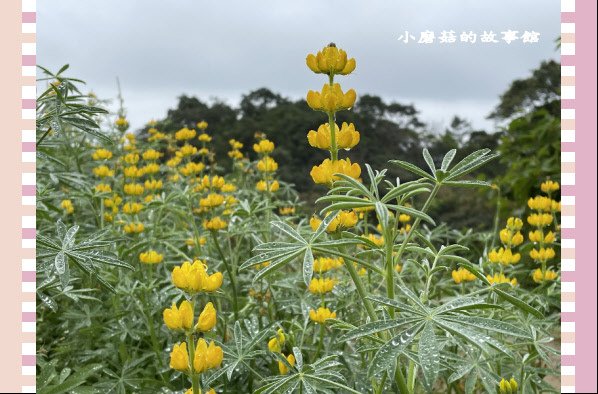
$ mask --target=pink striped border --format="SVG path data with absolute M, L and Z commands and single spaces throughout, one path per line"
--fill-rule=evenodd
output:
M 574 20 L 575 0 L 561 1 L 561 119 L 561 179 L 562 189 L 561 200 L 562 204 L 561 221 L 561 252 L 562 256 L 561 269 L 561 392 L 576 392 L 575 359 L 575 336 L 576 332 L 575 317 L 576 304 L 575 299 L 575 196 L 573 188 L 575 184 L 575 153 L 573 144 L 575 140 L 575 68 L 572 57 L 575 52 L 575 24 Z
M 35 293 L 36 287 L 35 240 L 36 233 L 35 210 L 35 189 L 36 135 L 35 131 L 36 105 L 36 4 L 35 0 L 22 0 L 21 27 L 21 143 L 21 225 L 21 293 L 20 297 L 21 307 L 21 376 L 20 383 L 22 393 L 34 393 L 36 389 L 36 297 Z
M 596 1 L 561 0 L 561 159 L 562 207 L 561 226 L 562 230 L 561 299 L 561 392 L 596 392 L 596 254 L 595 250 L 596 228 L 595 222 L 596 212 L 596 112 Z M 576 211 L 583 212 L 576 224 Z M 576 92 L 576 80 L 584 82 L 579 84 Z M 576 168 L 577 161 L 582 165 Z

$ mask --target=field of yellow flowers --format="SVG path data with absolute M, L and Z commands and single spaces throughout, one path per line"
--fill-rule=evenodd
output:
M 475 178 L 475 170 L 497 157 L 486 148 L 460 158 L 453 149 L 438 164 L 425 149 L 422 153 L 428 168 L 421 168 L 395 157 L 388 163 L 413 173 L 418 179 L 407 182 L 386 177 L 386 170 L 350 161 L 350 150 L 360 142 L 360 124 L 336 124 L 336 113 L 352 109 L 358 92 L 341 86 L 342 77 L 355 71 L 356 61 L 332 43 L 306 58 L 307 70 L 322 77 L 322 88 L 307 92 L 307 104 L 323 118 L 317 130 L 306 130 L 306 145 L 329 152 L 329 158 L 314 164 L 310 176 L 323 190 L 315 211 L 307 214 L 291 185 L 276 177 L 279 165 L 272 156 L 277 144 L 263 133 L 247 130 L 256 137 L 252 147 L 231 139 L 227 158 L 216 157 L 210 144 L 220 136 L 205 121 L 184 125 L 174 134 L 162 132 L 150 122 L 147 135 L 130 131 L 124 107 L 116 114 L 108 114 L 97 97 L 80 92 L 81 81 L 63 76 L 67 66 L 55 73 L 43 69 L 48 88 L 37 98 L 38 170 L 37 203 L 38 389 L 40 393 L 427 393 L 521 393 L 556 392 L 548 381 L 560 372 L 553 337 L 558 334 L 560 296 L 559 277 L 559 183 L 546 179 L 536 180 L 543 193 L 521 202 L 520 217 L 496 218 L 495 230 L 486 234 L 452 229 L 449 223 L 438 223 L 427 213 L 440 189 L 501 188 Z

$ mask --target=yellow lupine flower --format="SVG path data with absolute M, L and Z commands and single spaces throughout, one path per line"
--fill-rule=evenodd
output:
M 541 283 L 545 281 L 551 281 L 555 280 L 558 276 L 557 272 L 551 270 L 547 270 L 544 272 L 539 268 L 534 271 L 532 275 L 534 282 L 539 283 Z
M 309 285 L 309 291 L 313 294 L 324 294 L 330 292 L 333 288 L 336 282 L 330 278 L 313 278 Z
M 243 158 L 243 154 L 238 150 L 235 149 L 228 152 L 228 156 L 233 159 L 237 159 L 236 160 Z
M 60 204 L 61 208 L 65 211 L 66 214 L 72 214 L 74 211 L 74 207 L 71 200 L 69 199 L 63 199 Z
M 488 253 L 488 257 L 491 263 L 499 263 L 505 265 L 515 264 L 519 262 L 522 256 L 518 253 L 513 253 L 510 248 L 504 248 L 500 247 L 502 248 L 492 250 Z
M 225 185 L 225 181 L 223 177 L 217 176 L 210 177 L 206 175 L 204 177 L 198 180 L 198 184 L 194 191 L 202 191 L 205 189 L 221 189 Z
M 112 222 L 113 220 L 113 215 L 112 215 L 109 213 L 104 213 L 104 220 L 107 222 Z
M 311 320 L 317 323 L 324 324 L 326 320 L 332 318 L 336 318 L 336 312 L 331 312 L 329 308 L 325 308 L 321 307 L 316 310 L 310 309 L 309 314 L 310 320 Z
M 180 329 L 188 330 L 192 327 L 194 315 L 193 306 L 188 300 L 184 300 L 178 308 L 174 302 L 171 308 L 165 309 L 163 312 L 163 319 L 167 327 L 172 330 L 182 330 Z
M 144 227 L 143 223 L 127 223 L 123 228 L 124 232 L 128 234 L 133 233 L 137 234 L 142 232 L 144 231 Z
M 141 168 L 141 169 L 145 175 L 158 173 L 160 169 L 160 165 L 156 163 L 149 163 L 142 167 Z
M 227 193 L 233 192 L 237 190 L 237 188 L 234 184 L 228 183 L 227 183 L 223 185 L 221 189 L 222 192 Z
M 217 290 L 222 286 L 223 276 L 221 272 L 217 272 L 211 275 L 207 274 L 205 264 L 199 260 L 195 260 L 192 264 L 189 262 L 185 262 L 180 266 L 174 267 L 171 275 L 173 283 L 176 287 L 181 289 L 191 294 L 193 294 L 201 291 L 206 292 L 212 292 Z
M 199 237 L 197 244 L 201 246 L 205 245 L 207 243 L 207 239 L 204 237 Z M 189 238 L 184 242 L 189 246 L 194 246 L 195 244 L 195 239 L 193 238 Z
M 230 139 L 229 142 L 231 149 L 236 150 L 238 150 L 244 147 L 243 143 L 240 142 L 235 139 Z
M 289 206 L 291 207 L 283 207 L 279 208 L 279 214 L 282 215 L 290 215 L 295 214 L 295 207 Z
M 501 241 L 503 244 L 513 246 L 517 246 L 524 242 L 524 238 L 520 231 L 518 231 L 514 233 L 510 230 L 507 228 L 501 230 L 499 234 Z
M 135 153 L 127 153 L 123 158 L 124 162 L 128 164 L 133 165 L 137 164 L 140 158 L 139 154 Z
M 258 181 L 256 185 L 256 190 L 263 192 L 265 191 L 274 192 L 278 191 L 280 186 L 279 182 L 275 180 L 267 183 L 268 182 L 261 180 L 263 181 Z M 269 186 L 269 190 L 268 191 L 268 186 Z
M 263 172 L 273 172 L 277 170 L 278 168 L 278 163 L 272 158 L 268 156 L 267 156 L 258 161 L 257 166 L 258 171 Z
M 509 229 L 513 231 L 518 231 L 522 229 L 523 223 L 521 219 L 513 217 L 509 217 L 507 220 L 507 225 L 505 226 Z
M 534 197 L 529 199 L 528 202 L 528 206 L 530 209 L 542 212 L 550 212 L 552 207 L 552 201 L 553 200 L 548 197 L 544 196 L 536 196 Z
M 101 165 L 97 167 L 96 167 L 92 170 L 95 176 L 102 178 L 106 177 L 110 177 L 114 176 L 114 171 L 110 169 L 105 165 Z
M 170 354 L 170 368 L 183 372 L 189 371 L 189 359 L 187 350 L 187 346 L 186 342 L 181 342 L 183 343 L 178 343 L 174 345 L 172 352 Z
M 356 68 L 356 62 L 354 58 L 348 59 L 345 51 L 336 47 L 333 43 L 329 45 L 316 53 L 316 55 L 308 54 L 306 58 L 306 63 L 310 70 L 315 73 L 330 74 L 337 74 L 346 75 L 351 73 Z
M 184 144 L 177 152 L 176 150 L 176 155 L 183 158 L 186 157 L 193 155 L 197 153 L 197 148 L 189 144 Z
M 404 223 L 406 223 L 410 221 L 411 220 L 411 216 L 406 214 L 399 214 L 398 218 L 399 222 Z
M 282 361 L 278 361 L 278 365 L 280 374 L 282 375 L 286 375 L 288 372 L 288 367 Z M 289 354 L 286 358 L 288 362 L 291 366 L 295 366 L 295 362 L 296 362 L 295 358 L 293 354 Z
M 310 174 L 315 184 L 330 184 L 334 181 L 340 179 L 338 176 L 332 175 L 337 173 L 346 175 L 355 179 L 358 179 L 361 174 L 361 169 L 358 163 L 351 163 L 349 158 L 333 161 L 326 159 L 318 166 L 314 166 L 311 171 Z
M 213 231 L 217 231 L 226 228 L 228 224 L 219 217 L 218 216 L 211 219 L 203 221 L 203 225 L 204 229 Z
M 396 264 L 395 266 L 395 270 L 398 274 L 399 273 L 402 271 L 403 266 L 400 264 Z
M 313 269 L 314 272 L 323 273 L 340 267 L 345 263 L 342 257 L 335 258 L 327 257 L 320 257 L 314 260 Z
M 343 149 L 347 150 L 352 148 L 358 144 L 360 140 L 360 133 L 356 131 L 353 123 L 348 124 L 343 121 L 341 129 L 335 123 L 335 135 L 337 147 L 339 149 Z M 307 138 L 310 145 L 317 148 L 330 150 L 331 146 L 331 140 L 330 125 L 327 123 L 319 126 L 318 131 L 310 130 L 308 133 Z
M 217 316 L 216 311 L 212 303 L 213 302 L 208 302 L 199 316 L 198 321 L 195 327 L 195 329 L 202 332 L 206 332 L 210 330 L 215 327 L 217 320 Z
M 555 253 L 554 249 L 550 248 L 541 248 L 538 250 L 534 248 L 529 253 L 530 256 L 533 260 L 538 261 L 544 262 L 554 258 L 555 257 Z
M 92 155 L 92 159 L 95 160 L 107 160 L 111 158 L 112 158 L 113 154 L 112 152 L 106 149 L 97 149 Z
M 162 155 L 162 153 L 153 149 L 148 149 L 142 154 L 142 158 L 145 160 L 149 161 L 158 160 Z
M 223 352 L 221 347 L 215 345 L 212 340 L 208 346 L 207 342 L 201 337 L 198 341 L 195 351 L 193 363 L 194 371 L 197 373 L 201 373 L 207 370 L 219 367 L 223 359 Z
M 199 173 L 205 169 L 205 165 L 202 163 L 189 162 L 184 166 L 180 168 L 179 169 L 180 173 L 184 175 L 184 176 L 188 176 Z
M 208 126 L 208 123 L 205 121 L 201 121 L 196 124 L 196 127 L 201 130 L 206 130 Z
M 214 193 L 210 193 L 205 197 L 200 199 L 199 203 L 200 207 L 209 208 L 213 208 L 222 205 L 224 202 L 225 198 L 223 195 Z
M 514 378 L 512 378 L 508 381 L 503 378 L 502 378 L 499 384 L 499 393 L 502 394 L 513 394 L 517 393 L 518 385 Z
M 166 164 L 167 166 L 172 168 L 178 166 L 182 160 L 181 158 L 182 157 L 174 156 L 166 162 Z
M 353 211 L 347 211 L 341 210 L 333 220 L 331 221 L 326 230 L 326 232 L 331 233 L 336 231 L 340 229 L 344 229 L 354 227 L 358 220 L 357 214 Z M 310 226 L 315 232 L 322 222 L 323 221 L 313 215 L 310 221 Z
M 112 198 L 108 198 L 104 199 L 104 203 L 105 207 L 110 208 L 118 207 L 122 203 L 122 199 L 119 195 L 115 194 L 114 194 Z
M 546 234 L 542 233 L 544 232 L 540 230 L 534 230 L 536 231 L 529 232 L 528 236 L 530 241 L 537 243 L 544 242 L 542 243 L 549 244 L 554 243 L 555 239 L 555 234 L 551 231 L 550 231 Z
M 468 270 L 461 267 L 457 270 L 453 270 L 452 273 L 452 277 L 455 283 L 458 284 L 465 282 L 474 281 L 477 277 L 469 271 Z
M 138 178 L 143 176 L 144 174 L 143 170 L 139 169 L 137 166 L 133 165 L 134 166 L 125 167 L 123 170 L 123 175 L 127 178 Z
M 274 143 L 267 139 L 263 139 L 257 143 L 256 142 L 253 146 L 254 151 L 257 153 L 267 154 L 272 152 L 273 151 L 275 147 Z
M 150 180 L 146 180 L 144 184 L 145 189 L 148 190 L 157 190 L 162 188 L 163 187 L 163 183 L 162 180 L 158 180 L 152 179 Z
M 280 353 L 282 348 L 282 346 L 284 346 L 286 339 L 284 332 L 282 328 L 281 328 L 277 330 L 277 335 L 269 340 L 268 344 L 268 348 L 271 352 Z
M 330 113 L 352 108 L 356 100 L 356 94 L 355 90 L 351 89 L 344 93 L 338 83 L 331 85 L 327 84 L 323 85 L 322 89 L 320 92 L 309 90 L 306 98 L 308 106 L 312 109 Z
M 151 142 L 158 141 L 167 138 L 167 137 L 164 133 L 158 132 L 156 132 L 148 138 L 148 141 Z
M 551 224 L 553 220 L 553 216 L 551 214 L 547 213 L 542 213 L 538 214 L 530 214 L 527 218 L 527 222 L 531 225 L 535 227 L 545 227 Z
M 384 245 L 384 238 L 383 236 L 370 233 L 371 234 L 368 234 L 366 238 L 375 244 L 376 246 L 381 247 Z M 362 247 L 367 247 L 364 245 L 362 245 Z
M 202 142 L 210 142 L 212 139 L 212 137 L 205 133 L 203 133 L 199 135 L 198 140 Z
M 112 191 L 112 189 L 110 185 L 108 184 L 101 183 L 96 185 L 95 186 L 95 191 L 99 193 L 107 193 Z
M 142 184 L 136 183 L 129 183 L 124 185 L 124 193 L 128 195 L 139 195 L 143 194 L 144 190 L 144 188 Z
M 187 129 L 189 128 L 185 127 L 176 132 L 175 135 L 175 139 L 180 141 L 189 140 L 195 137 L 196 133 L 196 131 L 192 129 Z
M 559 190 L 560 187 L 558 182 L 550 180 L 547 180 L 541 184 L 541 189 L 544 193 L 548 193 L 553 192 Z
M 498 273 L 492 276 L 487 274 L 487 278 L 490 283 L 493 284 L 509 283 L 513 286 L 517 286 L 517 279 L 515 278 L 508 278 L 502 273 L 498 274 Z
M 146 203 L 150 203 L 155 197 L 155 195 L 151 194 L 144 197 L 144 202 Z
M 163 260 L 163 255 L 153 250 L 148 250 L 150 251 L 140 253 L 139 258 L 142 263 L 149 264 L 154 264 L 161 263 Z
M 207 156 L 210 152 L 208 148 L 202 148 L 200 149 L 199 149 L 197 153 L 202 156 Z

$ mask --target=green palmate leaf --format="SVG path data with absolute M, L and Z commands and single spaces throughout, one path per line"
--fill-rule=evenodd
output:
M 313 235 L 310 239 L 310 243 L 311 243 L 318 239 L 326 230 L 332 221 L 338 216 L 339 212 L 333 212 L 324 218 L 324 220 L 322 221 Z
M 283 259 L 287 257 L 291 254 L 297 253 L 301 248 L 296 246 L 295 247 L 286 249 L 275 250 L 267 252 L 259 253 L 243 263 L 239 268 L 240 271 L 244 270 L 248 268 L 274 259 L 277 260 Z
M 442 161 L 441 168 L 441 170 L 446 172 L 449 166 L 454 158 L 456 153 L 456 149 L 452 149 L 447 152 Z
M 387 208 L 386 207 L 382 202 L 379 201 L 375 203 L 375 209 L 377 216 L 378 220 L 384 231 L 388 230 L 389 222 L 389 213 Z
M 458 324 L 461 324 L 498 333 L 508 335 L 529 339 L 530 337 L 529 333 L 522 329 L 512 324 L 497 320 L 488 318 L 464 315 L 452 315 L 450 316 L 446 315 L 442 318 L 447 321 L 451 321 Z
M 60 384 L 47 386 L 39 390 L 38 393 L 43 394 L 57 394 L 69 392 L 82 385 L 93 375 L 100 371 L 104 367 L 100 364 L 92 364 L 83 367 L 73 374 Z
M 368 376 L 378 375 L 393 366 L 396 359 L 401 352 L 405 350 L 408 345 L 411 344 L 417 334 L 420 332 L 426 323 L 419 323 L 404 330 L 378 349 L 372 360 L 368 369 Z
M 446 181 L 442 183 L 447 186 L 462 187 L 473 187 L 471 188 L 480 187 L 492 187 L 491 183 L 485 181 L 475 180 L 463 180 L 459 181 Z
M 422 331 L 420 339 L 418 343 L 418 354 L 424 378 L 424 384 L 429 392 L 431 390 L 438 375 L 440 368 L 440 348 L 434 332 L 434 323 L 428 321 Z
M 434 162 L 432 157 L 429 152 L 425 147 L 422 152 L 424 159 L 426 163 L 430 169 L 432 174 L 435 176 L 436 174 L 436 170 Z
M 311 248 L 307 248 L 305 251 L 302 268 L 303 278 L 306 285 L 307 287 L 310 284 L 313 274 L 314 257 Z
M 359 182 L 353 178 L 348 176 L 344 174 L 337 174 L 338 178 L 339 177 L 343 180 L 356 191 L 360 192 L 362 196 L 368 197 L 370 200 L 374 200 L 374 196 L 371 193 L 366 187 L 363 183 Z M 338 181 L 334 183 L 336 184 Z
M 527 313 L 529 313 L 539 318 L 544 318 L 543 314 L 539 311 L 526 303 L 502 290 L 494 286 L 493 290 L 499 297 L 506 301 L 510 303 L 519 309 Z
M 431 190 L 428 185 L 423 183 L 420 181 L 412 181 L 393 188 L 387 192 L 385 196 L 382 197 L 381 202 L 385 203 L 401 196 L 414 192 L 420 193 L 428 191 L 429 192 Z
M 277 229 L 281 230 L 284 233 L 300 243 L 305 244 L 307 243 L 301 236 L 298 232 L 286 223 L 281 221 L 274 221 L 270 223 L 273 227 L 279 228 Z
M 447 181 L 451 181 L 459 177 L 467 174 L 482 166 L 491 160 L 499 156 L 496 154 L 489 154 L 490 150 L 488 149 L 482 149 L 471 154 L 458 163 L 450 170 L 448 175 L 445 180 Z
M 434 320 L 438 325 L 446 330 L 470 343 L 486 353 L 490 353 L 489 346 L 501 352 L 510 357 L 513 357 L 512 352 L 502 343 L 494 339 L 483 332 L 481 332 L 476 329 L 470 329 L 443 318 L 438 318 Z
M 381 331 L 390 330 L 401 326 L 407 324 L 411 323 L 417 320 L 412 318 L 402 318 L 386 321 L 377 321 L 364 324 L 340 336 L 338 340 L 342 342 L 360 338 L 365 336 L 369 336 L 377 333 Z
M 435 182 L 435 178 L 423 170 L 416 166 L 408 162 L 403 161 L 399 160 L 390 160 L 389 163 L 396 165 L 410 172 L 420 176 L 429 180 Z
M 404 213 L 414 217 L 418 218 L 427 222 L 433 225 L 435 225 L 435 221 L 428 215 L 423 212 L 419 211 L 415 209 L 399 205 L 386 204 L 387 207 L 394 210 L 398 211 L 400 213 Z
M 270 273 L 281 268 L 295 258 L 299 258 L 306 248 L 304 248 L 287 255 L 283 258 L 281 258 L 274 260 L 267 266 L 261 270 L 257 273 L 253 280 L 254 283 Z

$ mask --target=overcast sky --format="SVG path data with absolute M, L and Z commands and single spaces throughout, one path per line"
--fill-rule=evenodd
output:
M 132 128 L 138 128 L 153 118 L 163 118 L 182 93 L 206 100 L 216 97 L 236 106 L 242 94 L 263 86 L 290 98 L 304 97 L 307 89 L 320 89 L 325 79 L 309 71 L 305 65 L 305 57 L 332 41 L 357 60 L 357 70 L 349 76 L 339 78 L 344 89 L 355 88 L 358 94 L 368 93 L 382 96 L 385 100 L 412 103 L 421 111 L 420 118 L 434 129 L 440 129 L 456 114 L 472 122 L 474 127 L 492 129 L 493 124 L 484 119 L 498 102 L 498 97 L 513 79 L 525 77 L 545 59 L 558 59 L 555 42 L 560 30 L 560 5 L 558 0 L 426 0 L 327 1 L 223 0 L 218 1 L 188 0 L 101 0 L 61 0 L 37 2 L 37 63 L 55 70 L 65 63 L 72 65 L 69 75 L 84 79 L 90 88 L 102 98 L 114 98 L 118 92 L 115 78 L 119 77 Z M 540 42 L 524 44 L 519 40 L 507 45 L 501 38 L 501 31 L 538 31 Z M 455 32 L 457 43 L 440 45 L 438 37 L 443 30 Z M 435 43 L 427 45 L 416 43 L 426 29 L 436 34 Z M 459 42 L 461 31 L 478 33 L 475 44 Z M 479 42 L 484 31 L 494 31 L 499 42 L 494 44 Z M 407 33 L 415 39 L 405 43 L 399 39 Z

